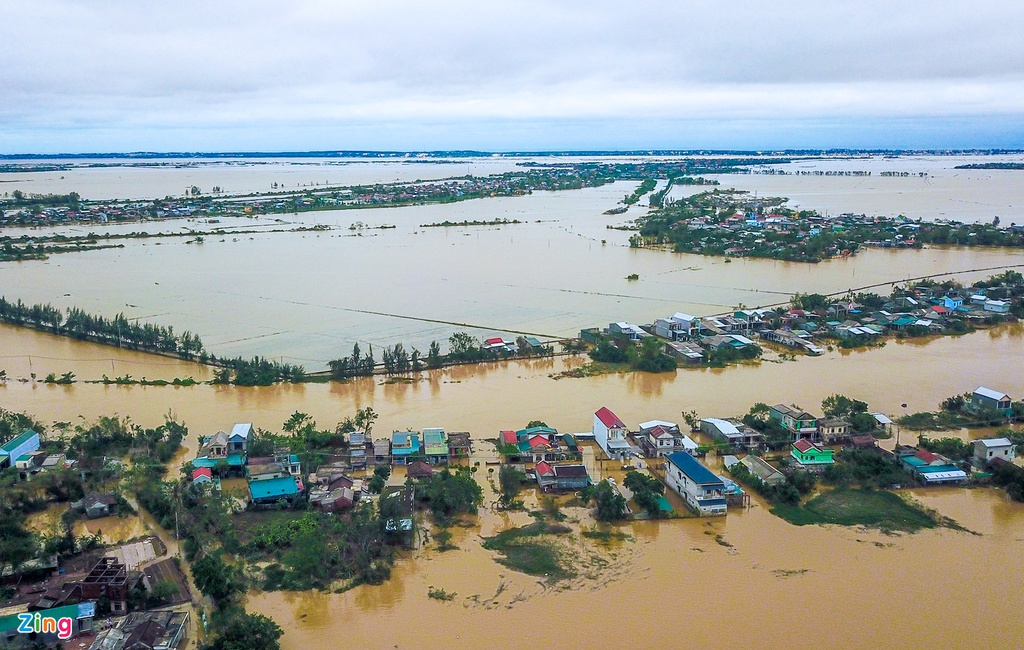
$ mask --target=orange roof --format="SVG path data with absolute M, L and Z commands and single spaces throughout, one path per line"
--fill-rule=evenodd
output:
M 544 461 L 541 461 L 536 464 L 535 468 L 538 475 L 550 476 L 554 475 L 554 471 L 551 465 Z

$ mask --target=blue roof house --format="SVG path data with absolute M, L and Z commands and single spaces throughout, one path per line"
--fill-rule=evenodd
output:
M 410 462 L 418 457 L 420 453 L 420 444 L 419 433 L 414 431 L 395 431 L 392 435 L 392 454 L 393 462 L 398 465 L 406 465 Z
M 666 480 L 670 488 L 676 491 L 693 511 L 702 516 L 727 515 L 727 504 L 724 481 L 713 473 L 687 452 L 676 452 L 667 456 Z

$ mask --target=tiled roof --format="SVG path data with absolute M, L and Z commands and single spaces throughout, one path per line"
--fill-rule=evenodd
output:
M 624 423 L 612 412 L 607 407 L 603 407 L 594 414 L 607 428 L 620 428 L 625 429 L 626 427 Z

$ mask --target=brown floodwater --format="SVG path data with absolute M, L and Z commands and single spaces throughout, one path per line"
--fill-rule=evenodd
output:
M 684 370 L 662 375 L 630 373 L 558 381 L 550 377 L 583 361 L 563 358 L 461 367 L 425 373 L 414 383 L 385 384 L 381 377 L 337 384 L 165 387 L 42 384 L 18 379 L 72 371 L 81 379 L 118 376 L 209 379 L 201 366 L 0 326 L 0 365 L 12 379 L 0 386 L 0 406 L 65 423 L 115 412 L 152 427 L 170 412 L 191 428 L 175 467 L 194 456 L 197 438 L 242 421 L 276 431 L 295 410 L 311 414 L 325 429 L 365 405 L 381 414 L 374 431 L 435 426 L 473 433 L 487 504 L 472 527 L 451 530 L 458 550 L 439 554 L 430 544 L 400 557 L 391 580 L 381 587 L 360 587 L 342 594 L 300 593 L 253 594 L 247 605 L 282 624 L 286 649 L 333 647 L 340 640 L 361 647 L 513 647 L 531 641 L 538 623 L 549 637 L 571 629 L 573 645 L 602 648 L 736 643 L 754 647 L 920 647 L 924 645 L 1014 647 L 1024 628 L 1013 597 L 1024 571 L 1012 558 L 1024 542 L 1024 508 L 996 490 L 949 488 L 907 491 L 909 495 L 980 535 L 945 529 L 898 536 L 838 527 L 795 527 L 771 515 L 756 497 L 750 508 L 713 521 L 634 522 L 617 528 L 632 538 L 606 547 L 575 536 L 567 548 L 582 576 L 553 586 L 502 567 L 480 544 L 480 537 L 531 521 L 525 513 L 496 513 L 485 461 L 494 453 L 483 440 L 538 418 L 565 432 L 589 431 L 595 409 L 608 405 L 630 426 L 649 419 L 679 420 L 682 410 L 717 417 L 744 414 L 754 402 L 790 402 L 815 411 L 828 394 L 844 393 L 890 415 L 935 408 L 943 398 L 985 385 L 1020 396 L 1024 382 L 1021 326 L 1005 326 L 960 337 L 887 343 L 881 350 L 827 352 L 824 356 L 715 370 Z M 636 184 L 619 183 L 591 190 L 400 209 L 299 215 L 288 220 L 340 226 L 330 233 L 210 238 L 202 245 L 129 241 L 124 249 L 52 257 L 50 261 L 0 265 L 0 292 L 11 298 L 73 306 L 196 330 L 216 353 L 270 355 L 313 367 L 350 350 L 352 342 L 419 345 L 462 328 L 478 334 L 516 329 L 565 337 L 580 327 L 624 319 L 643 322 L 682 309 L 700 314 L 780 302 L 796 292 L 831 292 L 924 275 L 1023 263 L 1019 251 L 991 250 L 874 251 L 813 266 L 761 260 L 724 260 L 627 248 L 628 233 L 605 228 L 637 215 L 602 216 Z M 805 190 L 798 203 L 833 211 L 938 212 L 991 186 L 990 197 L 966 210 L 979 218 L 1017 201 L 1020 186 L 1006 175 L 950 172 L 953 158 L 921 163 L 933 180 L 875 178 L 856 186 L 849 177 L 734 177 L 758 191 Z M 288 184 L 318 181 L 319 168 L 281 165 L 256 173 L 215 169 L 224 187 L 268 184 L 279 173 L 294 172 Z M 196 170 L 130 170 L 139 197 L 193 180 Z M 125 179 L 110 170 L 73 172 L 103 195 L 124 196 Z M 516 226 L 469 229 L 422 229 L 423 223 L 499 218 L 530 221 Z M 413 165 L 392 168 L 350 167 L 347 173 L 426 177 Z M 598 464 L 589 446 L 583 460 L 595 477 L 622 477 L 617 467 Z M 35 176 L 36 188 L 75 190 L 56 176 Z M 355 220 L 397 226 L 394 230 L 348 231 Z M 32 525 L 43 530 L 60 517 L 58 508 L 35 516 Z M 565 508 L 577 527 L 594 527 L 587 511 Z M 145 515 L 141 523 L 179 552 L 170 536 Z M 457 593 L 450 603 L 427 598 L 430 586 Z M 111 524 L 99 524 L 105 535 L 131 535 Z M 833 208 L 828 193 L 839 193 L 846 207 Z M 944 434 L 972 438 L 984 432 L 968 430 Z M 890 163 L 900 170 L 917 171 L 901 159 Z M 527 507 L 539 507 L 536 494 L 525 494 Z M 857 160 L 829 163 L 859 170 Z
M 433 339 L 444 343 L 454 331 L 463 330 L 480 337 L 519 332 L 554 338 L 573 336 L 581 329 L 621 320 L 644 323 L 680 310 L 701 315 L 783 302 L 797 292 L 832 293 L 880 284 L 881 293 L 907 278 L 1024 264 L 1018 250 L 933 248 L 917 251 L 867 250 L 855 256 L 814 265 L 766 260 L 735 260 L 628 248 L 629 232 L 607 229 L 641 216 L 646 208 L 636 204 L 625 215 L 603 215 L 636 187 L 637 182 L 619 182 L 598 188 L 389 209 L 326 211 L 280 216 L 286 223 L 330 225 L 329 232 L 230 234 L 231 228 L 269 224 L 270 220 L 227 219 L 225 236 L 208 236 L 203 244 L 186 244 L 187 238 L 123 240 L 124 248 L 52 256 L 49 260 L 0 264 L 0 293 L 10 299 L 77 307 L 111 317 L 122 311 L 128 318 L 193 331 L 218 355 L 267 356 L 315 370 L 350 352 L 354 343 L 379 348 L 399 342 L 425 351 Z M 1009 176 L 984 176 L 950 168 L 971 158 L 911 158 L 897 160 L 931 171 L 928 179 L 736 175 L 722 178 L 724 186 L 779 182 L 779 191 L 797 188 L 842 204 L 847 198 L 834 183 L 863 182 L 872 184 L 861 193 L 899 213 L 904 190 L 916 197 L 926 213 L 934 193 L 968 202 L 979 196 L 995 196 L 1018 207 L 1024 204 L 1019 185 Z M 44 229 L 72 233 L 136 230 L 166 231 L 205 226 L 189 220 L 140 224 L 72 226 Z M 423 228 L 424 223 L 517 220 L 520 224 L 479 227 Z M 388 175 L 393 167 L 356 165 L 339 169 Z M 270 167 L 227 167 L 231 174 L 259 176 Z M 139 174 L 199 173 L 196 169 L 170 170 L 143 168 Z M 422 168 L 435 172 L 448 165 L 395 164 L 402 170 Z M 868 162 L 846 160 L 806 164 L 854 167 Z M 0 358 L 14 347 L 0 329 Z M 955 276 L 965 281 L 993 274 L 984 270 Z M 356 223 L 395 228 L 349 230 Z M 904 188 L 885 193 L 876 184 Z M 1013 213 L 997 210 L 1009 224 Z M 859 211 L 852 196 L 846 209 Z M 703 188 L 685 187 L 676 191 L 691 193 Z M 485 165 L 509 165 L 502 161 L 485 161 Z M 90 178 L 93 169 L 74 172 Z M 909 191 L 919 183 L 929 191 Z
M 730 642 L 756 646 L 919 647 L 923 644 L 1011 646 L 1024 629 L 1009 591 L 1024 578 L 1020 563 L 1006 561 L 1024 541 L 1024 508 L 996 490 L 939 489 L 910 491 L 911 496 L 980 535 L 945 529 L 898 536 L 838 527 L 794 527 L 771 515 L 756 497 L 748 511 L 733 510 L 727 519 L 638 522 L 618 527 L 634 539 L 605 547 L 576 537 L 571 546 L 586 576 L 552 586 L 497 565 L 478 537 L 528 521 L 524 514 L 497 513 L 485 506 L 476 527 L 454 529 L 458 550 L 439 554 L 428 545 L 399 559 L 392 580 L 380 587 L 360 587 L 342 594 L 300 593 L 253 594 L 248 608 L 271 616 L 285 628 L 284 648 L 328 647 L 336 637 L 367 647 L 509 647 L 521 644 L 523 622 L 572 616 L 575 639 L 593 648 Z M 539 418 L 564 431 L 588 431 L 595 409 L 606 404 L 630 425 L 649 418 L 678 419 L 680 411 L 693 409 L 705 417 L 744 413 L 755 401 L 788 401 L 813 409 L 830 393 L 839 392 L 867 401 L 872 408 L 896 415 L 903 401 L 913 410 L 934 408 L 940 399 L 984 384 L 1014 392 L 1024 385 L 1020 328 L 1009 327 L 920 343 L 889 343 L 881 349 L 718 370 L 679 371 L 671 375 L 623 374 L 557 381 L 547 376 L 579 361 L 561 359 L 456 368 L 434 372 L 414 384 L 383 384 L 380 378 L 349 383 L 254 388 L 199 386 L 183 389 L 86 385 L 52 387 L 10 382 L 0 388 L 0 404 L 56 421 L 117 411 L 147 425 L 157 423 L 169 409 L 191 426 L 182 460 L 194 454 L 195 434 L 208 434 L 241 420 L 275 430 L 296 409 L 308 413 L 328 427 L 361 406 L 371 406 L 380 413 L 376 431 L 431 426 L 470 430 L 476 440 L 495 436 L 498 430 Z M 457 593 L 451 603 L 429 599 L 429 586 Z M 490 502 L 495 498 L 483 464 L 477 475 Z M 585 511 L 566 509 L 584 528 L 593 525 Z M 814 614 L 815 626 L 794 626 L 794 616 Z M 1001 623 L 991 628 L 974 624 L 987 616 Z M 52 337 L 27 331 L 39 346 Z M 601 470 L 588 452 L 586 462 L 599 477 Z

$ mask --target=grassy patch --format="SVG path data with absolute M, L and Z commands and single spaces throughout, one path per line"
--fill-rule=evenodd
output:
M 443 589 L 430 586 L 428 589 L 428 597 L 432 599 L 443 601 L 453 601 L 457 594 L 453 592 L 448 592 Z
M 802 506 L 790 506 L 778 505 L 772 508 L 771 512 L 795 525 L 830 524 L 876 528 L 885 532 L 904 532 L 913 533 L 925 528 L 934 528 L 939 525 L 955 528 L 955 522 L 939 517 L 915 504 L 909 503 L 894 493 L 880 490 L 839 489 L 815 496 Z
M 605 544 L 609 544 L 613 541 L 635 541 L 631 535 L 617 531 L 605 531 L 593 529 L 583 531 L 582 536 Z
M 546 577 L 553 581 L 571 577 L 575 575 L 563 562 L 562 553 L 553 537 L 570 533 L 572 529 L 558 524 L 550 524 L 544 521 L 538 521 L 527 526 L 507 530 L 484 540 L 483 547 L 500 553 L 504 556 L 496 561 L 509 568 L 530 575 Z

